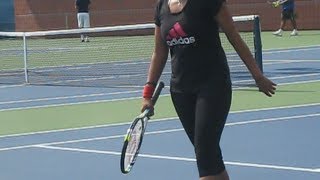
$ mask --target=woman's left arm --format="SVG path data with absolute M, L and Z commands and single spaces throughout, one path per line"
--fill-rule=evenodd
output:
M 226 35 L 229 41 L 232 45 L 246 66 L 249 70 L 256 83 L 259 88 L 259 90 L 263 92 L 268 96 L 272 96 L 272 94 L 274 94 L 276 84 L 271 81 L 265 77 L 261 71 L 256 63 L 254 58 L 250 50 L 247 45 L 243 40 L 234 24 L 232 17 L 229 11 L 226 3 L 224 2 L 215 18 Z

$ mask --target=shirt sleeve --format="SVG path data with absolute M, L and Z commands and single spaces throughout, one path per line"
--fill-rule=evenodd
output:
M 155 8 L 154 19 L 156 25 L 159 26 L 161 25 L 160 16 L 161 7 L 163 0 L 158 0 Z
M 211 5 L 212 9 L 212 13 L 215 17 L 217 15 L 223 3 L 227 1 L 225 0 L 208 0 L 212 2 Z

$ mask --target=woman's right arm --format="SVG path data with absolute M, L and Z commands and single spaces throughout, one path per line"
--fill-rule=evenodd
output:
M 160 27 L 156 25 L 155 30 L 155 48 L 151 58 L 151 60 L 148 73 L 147 83 L 145 86 L 153 86 L 152 84 L 156 84 L 160 78 L 161 75 L 167 61 L 168 55 L 169 50 L 167 45 L 165 44 L 161 38 L 161 34 Z M 141 111 L 143 112 L 147 107 L 152 108 L 153 106 L 151 102 L 151 98 L 150 96 L 146 96 L 144 95 L 143 99 Z M 144 93 L 145 95 L 146 88 L 146 87 L 144 89 Z M 156 87 L 151 87 L 154 88 Z
M 161 38 L 160 31 L 160 27 L 156 26 L 155 31 L 155 48 L 151 58 L 151 60 L 148 75 L 147 82 L 150 82 L 157 83 L 162 73 L 164 67 L 166 63 L 168 56 L 168 48 Z

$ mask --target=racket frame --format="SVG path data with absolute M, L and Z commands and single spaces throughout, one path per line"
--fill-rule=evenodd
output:
M 146 113 L 143 113 L 137 117 L 131 124 L 128 130 L 127 129 L 127 133 L 124 138 L 124 142 L 122 150 L 120 164 L 121 168 L 121 172 L 125 174 L 129 173 L 134 164 L 139 153 L 143 138 L 146 126 L 146 121 L 150 119 L 148 117 L 144 115 Z M 141 120 L 142 128 L 142 129 L 140 132 L 139 143 L 137 148 L 133 155 L 131 162 L 126 167 L 125 161 L 127 150 L 130 140 L 131 140 L 133 131 L 135 127 Z

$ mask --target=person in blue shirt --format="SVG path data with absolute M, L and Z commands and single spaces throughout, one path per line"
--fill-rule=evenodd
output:
M 298 35 L 297 26 L 295 18 L 295 1 L 293 0 L 279 0 L 272 3 L 273 7 L 278 7 L 280 4 L 282 7 L 282 16 L 279 30 L 273 32 L 273 34 L 278 36 L 282 36 L 282 33 L 288 19 L 289 21 L 290 19 L 293 29 L 293 30 L 290 35 L 293 36 L 294 36 Z

